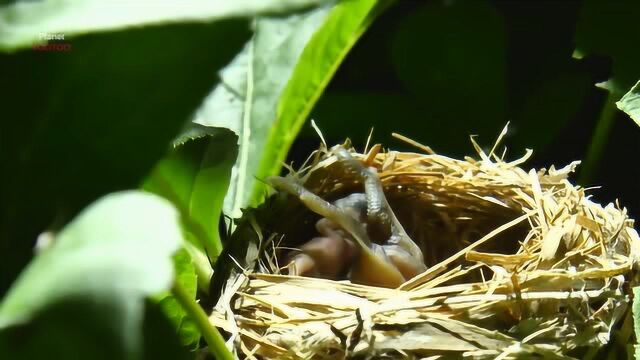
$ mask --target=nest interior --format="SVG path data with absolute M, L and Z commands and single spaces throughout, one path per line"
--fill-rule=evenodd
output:
M 381 151 L 379 145 L 361 154 L 351 149 L 352 156 L 377 169 L 390 205 L 413 240 L 422 248 L 428 270 L 393 290 L 334 280 L 289 276 L 281 272 L 284 252 L 310 239 L 317 216 L 304 208 L 295 198 L 280 193 L 268 199 L 262 207 L 246 213 L 231 241 L 238 251 L 230 254 L 235 258 L 222 295 L 210 318 L 212 323 L 230 334 L 229 346 L 244 358 L 320 359 L 341 357 L 390 358 L 528 358 L 533 356 L 549 358 L 575 358 L 581 351 L 609 343 L 613 330 L 629 317 L 630 286 L 636 283 L 640 239 L 624 209 L 614 204 L 603 206 L 590 200 L 583 189 L 566 180 L 578 162 L 565 167 L 526 171 L 521 167 L 531 154 L 531 150 L 518 160 L 508 162 L 492 150 L 487 154 L 472 140 L 479 158 L 454 159 L 434 153 L 424 146 L 424 153 Z M 363 188 L 356 178 L 340 170 L 334 155 L 324 147 L 313 154 L 304 168 L 290 174 L 319 196 L 331 201 Z

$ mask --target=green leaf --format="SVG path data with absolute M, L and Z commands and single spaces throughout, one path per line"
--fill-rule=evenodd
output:
M 165 154 L 171 142 L 217 81 L 216 71 L 226 65 L 249 37 L 247 21 L 218 21 L 212 24 L 179 24 L 81 36 L 71 41 L 72 50 L 64 53 L 24 51 L 9 55 L 0 53 L 0 71 L 3 85 L 0 89 L 1 112 L 0 133 L 0 173 L 12 175 L 0 177 L 0 194 L 3 204 L 0 215 L 0 293 L 4 293 L 9 284 L 31 256 L 33 244 L 38 234 L 48 228 L 59 229 L 80 210 L 100 196 L 113 191 L 135 188 Z M 216 51 L 206 51 L 213 46 Z
M 43 35 L 59 34 L 68 37 L 91 32 L 112 30 L 135 26 L 164 23 L 211 21 L 229 17 L 252 16 L 262 13 L 283 13 L 317 4 L 324 0 L 195 0 L 183 1 L 167 0 L 155 1 L 151 7 L 148 2 L 139 0 L 106 2 L 93 0 L 74 1 L 49 0 L 45 1 L 22 1 L 0 7 L 0 50 L 9 50 L 44 42 Z
M 197 348 L 200 337 L 200 332 L 196 324 L 187 314 L 181 305 L 171 293 L 166 293 L 159 301 L 160 306 L 171 322 L 173 324 L 180 339 L 181 344 L 193 350 Z M 197 278 L 194 265 L 187 251 L 182 249 L 173 256 L 175 271 L 175 281 L 179 282 L 186 291 L 190 298 L 195 299 L 197 290 Z
M 237 136 L 227 129 L 207 127 L 193 124 L 176 142 L 176 146 L 156 167 L 143 186 L 145 189 L 170 199 L 180 211 L 188 233 L 187 237 L 195 245 L 196 249 L 188 248 L 192 257 L 197 262 L 203 290 L 207 288 L 208 280 L 211 271 L 209 263 L 203 264 L 201 256 L 191 250 L 205 250 L 213 262 L 222 250 L 222 245 L 218 228 L 224 198 L 230 181 L 231 169 L 236 159 L 237 149 Z
M 21 275 L 0 306 L 0 339 L 0 354 L 5 358 L 38 350 L 25 348 L 34 345 L 49 344 L 48 348 L 39 350 L 51 358 L 77 358 L 73 344 L 100 358 L 139 359 L 143 352 L 143 337 L 141 332 L 145 308 L 144 297 L 169 289 L 173 279 L 172 255 L 179 247 L 182 241 L 177 213 L 170 203 L 154 195 L 131 191 L 108 195 L 87 208 L 57 236 L 53 245 L 35 258 Z M 41 330 L 49 329 L 52 333 L 61 329 L 70 329 L 69 339 L 48 344 L 47 336 L 59 337 Z M 18 342 L 8 341 L 21 333 Z
M 619 99 L 640 77 L 640 50 L 631 39 L 638 31 L 637 23 L 640 12 L 640 2 L 633 0 L 603 1 L 594 0 L 587 0 L 582 6 L 576 31 L 576 49 L 573 57 L 580 58 L 586 55 L 610 56 L 612 60 L 612 74 L 609 80 L 598 85 L 607 89 L 614 94 L 614 100 Z
M 246 44 L 244 49 L 221 74 L 222 81 L 206 101 L 195 121 L 208 126 L 227 127 L 238 135 L 240 145 L 237 162 L 233 169 L 230 189 L 224 204 L 225 212 L 234 217 L 240 217 L 240 208 L 255 204 L 255 199 L 250 198 L 251 192 L 256 183 L 256 175 L 269 132 L 276 121 L 276 107 L 283 89 L 291 75 L 301 53 L 312 34 L 322 22 L 329 10 L 326 6 L 305 13 L 284 18 L 260 18 L 256 21 L 254 37 Z M 278 129 L 284 132 L 289 129 Z
M 616 104 L 618 108 L 626 113 L 640 126 L 640 81 L 638 81 Z
M 222 82 L 211 94 L 196 118 L 196 122 L 210 126 L 227 127 L 238 134 L 240 144 L 238 159 L 233 169 L 231 187 L 225 199 L 224 211 L 233 217 L 240 217 L 242 208 L 257 205 L 261 200 L 265 189 L 259 180 L 279 172 L 290 146 L 320 95 L 346 54 L 382 7 L 388 1 L 362 0 L 340 2 L 332 8 L 321 7 L 303 14 L 282 18 L 259 18 L 256 23 L 255 35 L 246 45 L 244 50 L 221 74 Z
M 259 179 L 278 174 L 290 148 L 296 136 L 331 79 L 348 53 L 375 18 L 394 2 L 393 0 L 354 0 L 352 1 L 342 1 L 333 8 L 321 28 L 317 30 L 306 46 L 287 85 L 278 103 L 276 123 L 270 130 L 264 154 L 256 175 Z M 254 187 L 251 199 L 259 199 L 263 194 L 260 187 Z

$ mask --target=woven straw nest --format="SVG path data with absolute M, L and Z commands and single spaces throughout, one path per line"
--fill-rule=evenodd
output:
M 413 240 L 421 246 L 429 269 L 396 289 L 381 288 L 325 279 L 288 276 L 279 261 L 286 250 L 312 238 L 315 216 L 292 197 L 277 193 L 260 208 L 245 214 L 233 238 L 235 262 L 210 321 L 230 334 L 229 346 L 242 358 L 306 359 L 361 358 L 558 358 L 574 358 L 610 342 L 612 331 L 623 326 L 629 329 L 630 298 L 640 255 L 640 239 L 624 209 L 611 203 L 604 207 L 590 200 L 583 189 L 566 180 L 578 162 L 565 167 L 525 171 L 520 167 L 532 153 L 528 151 L 522 158 L 509 163 L 495 153 L 499 140 L 488 154 L 471 139 L 480 159 L 459 160 L 436 154 L 427 147 L 416 144 L 424 153 L 381 151 L 379 145 L 361 154 L 351 149 L 352 156 L 378 169 L 387 199 Z M 334 156 L 324 146 L 313 154 L 304 168 L 291 173 L 310 190 L 329 201 L 362 189 L 362 185 L 339 170 Z

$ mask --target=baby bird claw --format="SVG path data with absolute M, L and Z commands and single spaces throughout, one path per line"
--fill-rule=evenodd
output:
M 346 274 L 351 281 L 364 284 L 388 287 L 397 287 L 406 280 L 426 270 L 421 250 L 409 237 L 391 209 L 384 194 L 382 185 L 375 169 L 367 168 L 359 161 L 353 158 L 347 150 L 339 146 L 334 148 L 332 152 L 343 166 L 364 184 L 364 193 L 355 193 L 330 203 L 314 194 L 292 179 L 275 176 L 266 179 L 275 189 L 295 195 L 307 208 L 323 217 L 315 225 L 320 236 L 315 237 L 300 247 L 300 252 L 291 258 L 291 273 L 296 275 L 315 276 L 336 279 Z

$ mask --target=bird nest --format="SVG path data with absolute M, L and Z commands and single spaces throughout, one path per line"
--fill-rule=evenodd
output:
M 228 344 L 241 358 L 276 359 L 390 358 L 544 358 L 571 359 L 608 343 L 614 330 L 624 326 L 629 337 L 631 287 L 635 282 L 640 252 L 640 239 L 624 209 L 614 204 L 603 206 L 590 200 L 584 189 L 566 180 L 579 163 L 575 162 L 565 167 L 526 171 L 520 167 L 532 153 L 528 150 L 522 158 L 509 162 L 495 153 L 499 140 L 488 154 L 471 139 L 479 158 L 454 159 L 433 153 L 429 148 L 415 143 L 424 153 L 381 151 L 378 145 L 360 154 L 347 145 L 352 157 L 377 170 L 389 203 L 410 236 L 422 249 L 428 269 L 394 289 L 356 284 L 346 280 L 332 280 L 286 275 L 285 253 L 313 237 L 313 223 L 319 217 L 306 209 L 295 197 L 281 193 L 272 196 L 258 209 L 246 211 L 216 269 L 215 279 L 222 294 L 209 320 L 230 335 Z M 314 193 L 329 201 L 362 189 L 362 184 L 336 166 L 336 157 L 324 147 L 314 153 L 300 171 L 289 174 Z

